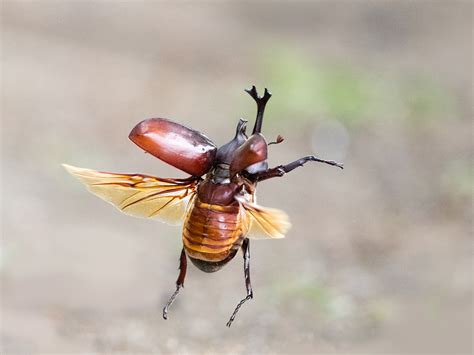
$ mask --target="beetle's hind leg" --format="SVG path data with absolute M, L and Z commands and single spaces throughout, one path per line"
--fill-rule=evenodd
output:
M 184 282 L 186 274 L 187 265 L 187 261 L 185 252 L 183 247 L 180 258 L 180 264 L 179 268 L 180 272 L 178 278 L 176 282 L 176 290 L 172 295 L 163 309 L 163 317 L 166 321 L 167 318 L 168 312 L 169 307 L 171 306 L 178 294 L 181 288 L 184 287 Z
M 253 299 L 253 294 L 250 277 L 250 256 L 249 245 L 249 241 L 247 238 L 243 241 L 242 248 L 244 255 L 244 271 L 246 288 L 247 292 L 247 296 L 238 303 L 235 309 L 226 325 L 230 327 L 242 305 L 248 300 Z

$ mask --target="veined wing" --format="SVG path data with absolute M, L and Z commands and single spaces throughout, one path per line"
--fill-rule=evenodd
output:
M 248 238 L 253 239 L 273 239 L 284 238 L 291 225 L 288 215 L 283 211 L 276 209 L 264 207 L 252 202 L 250 198 L 247 198 L 241 195 L 237 195 L 236 198 L 240 204 L 245 213 L 244 217 L 250 220 L 250 229 L 248 234 Z
M 184 179 L 173 179 L 161 178 L 140 174 L 121 174 L 105 172 L 101 172 L 89 169 L 80 168 L 63 164 L 66 170 L 85 184 L 89 191 L 118 208 L 122 212 L 133 216 L 147 218 L 154 218 L 169 224 L 176 225 L 181 223 L 184 218 L 190 200 L 194 198 L 196 192 L 197 184 L 199 180 L 194 178 Z

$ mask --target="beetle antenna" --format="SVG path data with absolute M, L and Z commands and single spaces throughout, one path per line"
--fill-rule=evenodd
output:
M 270 142 L 267 144 L 268 146 L 274 144 L 279 144 L 284 141 L 284 138 L 280 135 L 278 135 L 275 141 Z
M 246 89 L 245 91 L 256 101 L 257 105 L 257 113 L 255 125 L 253 130 L 253 134 L 262 132 L 261 131 L 263 120 L 263 116 L 266 104 L 272 95 L 271 94 L 268 90 L 269 89 L 265 88 L 264 95 L 261 97 L 259 97 L 255 86 L 253 85 L 251 89 Z

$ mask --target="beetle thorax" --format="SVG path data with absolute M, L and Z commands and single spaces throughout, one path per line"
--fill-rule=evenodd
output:
M 211 181 L 216 184 L 224 184 L 229 183 L 231 182 L 230 177 L 230 172 L 229 167 L 231 167 L 227 164 L 222 163 L 218 163 L 213 168 L 209 173 Z

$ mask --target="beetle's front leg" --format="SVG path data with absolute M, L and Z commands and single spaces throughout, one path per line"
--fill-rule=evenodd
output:
M 242 248 L 244 255 L 244 271 L 246 288 L 247 292 L 247 296 L 238 303 L 228 322 L 227 321 L 227 326 L 230 327 L 235 318 L 237 313 L 243 304 L 248 300 L 253 298 L 253 293 L 250 278 L 250 260 L 249 241 L 247 238 L 243 241 Z
M 179 268 L 180 272 L 178 278 L 176 282 L 176 290 L 170 298 L 167 303 L 163 309 L 163 317 L 166 321 L 167 318 L 168 310 L 170 306 L 171 306 L 179 292 L 180 288 L 184 287 L 184 282 L 186 274 L 187 265 L 187 261 L 185 252 L 183 247 L 180 258 L 180 264 Z
M 293 170 L 304 165 L 306 163 L 311 161 L 320 162 L 334 166 L 336 166 L 343 169 L 343 165 L 331 160 L 326 160 L 318 158 L 314 156 L 307 156 L 285 165 L 280 165 L 274 168 L 264 171 L 250 175 L 250 178 L 255 181 L 262 181 L 271 178 L 276 177 L 280 177 Z

